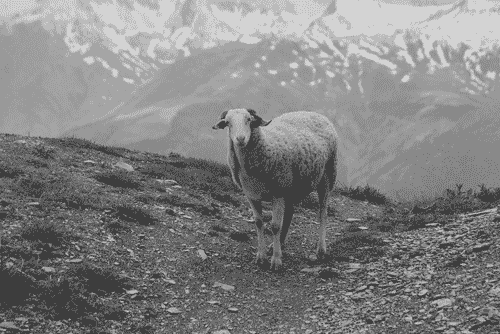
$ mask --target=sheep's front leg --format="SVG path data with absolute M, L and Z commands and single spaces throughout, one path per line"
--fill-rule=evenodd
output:
M 253 211 L 254 217 L 255 226 L 256 226 L 258 246 L 257 251 L 255 262 L 259 264 L 263 263 L 265 259 L 265 242 L 263 230 L 262 207 L 261 201 L 249 199 L 249 202 Z
M 281 267 L 282 263 L 282 259 L 281 242 L 281 231 L 285 210 L 285 202 L 284 198 L 273 199 L 273 203 L 272 222 L 271 227 L 273 234 L 273 254 L 271 260 L 271 269 L 277 270 Z
M 285 249 L 288 235 L 288 231 L 293 217 L 294 212 L 294 208 L 293 203 L 291 200 L 285 200 L 285 204 L 283 222 L 281 226 L 280 242 L 282 253 Z M 267 255 L 271 255 L 273 253 L 273 249 L 274 243 L 271 243 L 268 248 L 267 251 Z

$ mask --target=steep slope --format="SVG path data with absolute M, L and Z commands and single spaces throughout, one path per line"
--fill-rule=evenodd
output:
M 365 181 L 387 191 L 392 195 L 398 195 L 405 198 L 432 194 L 439 195 L 451 185 L 463 183 L 466 189 L 471 188 L 477 189 L 479 184 L 499 185 L 498 176 L 500 172 L 498 166 L 499 160 L 495 153 L 500 142 L 498 112 L 498 103 L 473 100 L 469 97 L 454 97 L 444 101 L 439 101 L 443 92 L 436 92 L 425 97 L 434 100 L 420 112 L 429 111 L 428 115 L 416 116 L 415 121 L 404 124 L 394 125 L 391 136 L 387 138 L 370 154 L 365 157 L 368 163 L 363 166 L 358 179 L 366 177 Z M 374 168 L 377 164 L 380 168 L 373 174 Z
M 0 132 L 29 134 L 40 136 L 56 136 L 73 125 L 90 121 L 101 108 L 105 109 L 115 107 L 119 102 L 119 97 L 132 90 L 132 86 L 120 80 L 108 80 L 112 77 L 110 72 L 97 63 L 89 65 L 82 61 L 81 55 L 70 53 L 67 46 L 59 36 L 53 36 L 41 26 L 40 22 L 16 25 L 10 35 L 0 35 L 1 48 L 0 55 L 0 78 L 3 93 L 0 97 L 0 102 L 4 111 L 0 115 Z M 94 48 L 90 54 L 113 59 L 109 50 Z M 89 103 L 93 108 L 85 108 Z M 116 65 L 116 61 L 111 65 Z
M 449 49 L 445 59 L 439 59 L 438 53 L 431 50 L 432 59 L 418 59 L 424 45 L 408 45 L 406 59 L 387 48 L 379 48 L 377 52 L 367 48 L 369 54 L 347 50 L 354 45 L 366 45 L 365 41 L 322 43 L 311 38 L 296 42 L 271 40 L 253 45 L 246 45 L 236 42 L 198 53 L 159 72 L 158 76 L 135 93 L 128 103 L 117 109 L 104 121 L 83 127 L 67 133 L 113 145 L 123 145 L 135 149 L 164 153 L 175 151 L 186 155 L 225 161 L 226 152 L 225 133 L 212 131 L 211 126 L 222 110 L 239 106 L 253 107 L 267 119 L 292 110 L 316 110 L 324 113 L 336 122 L 340 138 L 341 155 L 339 181 L 355 185 L 372 184 L 391 195 L 406 198 L 439 193 L 457 183 L 464 183 L 466 187 L 474 187 L 483 181 L 489 186 L 498 186 L 493 167 L 497 161 L 491 152 L 499 140 L 494 130 L 496 122 L 493 100 L 464 92 L 468 78 L 463 63 L 478 61 L 463 49 L 456 51 Z M 451 66 L 435 68 L 432 74 L 422 70 L 432 65 L 431 60 L 435 64 L 451 62 Z M 388 68 L 387 61 L 397 69 L 392 73 Z M 470 176 L 470 170 L 483 170 Z M 474 150 L 479 144 L 484 150 Z M 488 145 L 480 143 L 489 139 Z
M 220 161 L 225 156 L 220 147 L 224 141 L 222 133 L 215 134 L 210 127 L 224 109 L 237 106 L 251 106 L 262 113 L 263 117 L 274 117 L 284 112 L 300 109 L 326 109 L 333 99 L 326 96 L 325 73 L 311 63 L 305 67 L 308 55 L 295 43 L 287 41 L 273 42 L 266 41 L 252 46 L 236 42 L 195 54 L 159 72 L 154 80 L 140 88 L 134 96 L 105 120 L 69 131 L 66 135 L 75 135 L 108 144 L 128 145 L 133 148 L 158 152 L 176 151 L 184 154 L 207 157 L 215 158 Z M 215 148 L 217 152 L 205 150 L 207 145 Z

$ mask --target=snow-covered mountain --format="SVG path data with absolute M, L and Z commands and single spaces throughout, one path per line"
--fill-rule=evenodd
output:
M 273 8 L 265 11 L 259 3 L 180 1 L 175 4 L 176 21 L 190 29 L 177 28 L 169 50 L 155 34 L 138 34 L 126 39 L 134 50 L 106 54 L 106 48 L 91 48 L 85 52 L 86 66 L 74 65 L 61 74 L 36 74 L 31 87 L 39 87 L 44 77 L 56 78 L 62 93 L 53 98 L 53 89 L 40 90 L 38 101 L 58 117 L 59 133 L 91 139 L 100 143 L 157 152 L 175 151 L 186 155 L 225 161 L 226 138 L 224 133 L 213 131 L 211 126 L 223 110 L 236 107 L 252 107 L 267 119 L 294 110 L 314 110 L 324 113 L 334 121 L 340 134 L 341 153 L 339 181 L 353 185 L 371 184 L 389 194 L 405 198 L 439 193 L 456 183 L 463 183 L 466 188 L 483 184 L 500 186 L 495 167 L 499 164 L 493 150 L 499 142 L 497 121 L 498 99 L 495 91 L 500 64 L 497 47 L 482 38 L 466 33 L 467 43 L 443 42 L 443 35 L 450 33 L 440 26 L 444 19 L 451 28 L 472 6 L 472 2 L 459 1 L 435 10 L 433 15 L 423 11 L 415 16 L 419 28 L 397 30 L 391 35 L 372 34 L 362 35 L 355 28 L 362 24 L 349 23 L 347 11 L 341 15 L 336 11 L 342 4 L 331 3 L 318 9 L 308 25 L 287 25 L 288 15 L 281 15 L 269 24 L 264 20 L 257 31 L 245 31 L 243 25 L 227 17 L 247 18 L 257 12 L 273 18 Z M 62 54 L 42 61 L 56 68 L 76 54 Z M 76 24 L 72 37 L 77 40 L 84 29 Z M 440 39 L 434 39 L 426 34 L 430 31 L 439 32 Z M 377 29 L 373 22 L 366 22 L 367 28 Z M 42 124 L 38 111 L 35 123 Z M 223 11 L 233 14 L 225 17 L 219 14 Z M 391 23 L 394 28 L 401 22 L 397 20 Z

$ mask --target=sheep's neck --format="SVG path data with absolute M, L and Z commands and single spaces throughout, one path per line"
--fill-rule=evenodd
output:
M 252 160 L 255 154 L 251 154 L 260 144 L 262 139 L 261 136 L 261 132 L 260 128 L 256 128 L 251 130 L 252 132 L 249 141 L 245 147 L 241 147 L 235 144 L 233 145 L 235 152 L 235 154 L 241 167 L 245 170 L 248 171 L 252 164 Z

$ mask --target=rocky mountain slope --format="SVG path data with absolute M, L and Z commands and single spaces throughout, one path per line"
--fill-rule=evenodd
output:
M 1 135 L 0 140 L 0 282 L 0 331 L 4 333 L 218 333 L 497 333 L 500 329 L 499 236 L 498 189 L 472 193 L 450 191 L 449 196 L 428 206 L 377 205 L 368 203 L 376 197 L 367 196 L 365 201 L 353 200 L 355 191 L 338 188 L 330 199 L 328 214 L 328 258 L 320 263 L 313 256 L 317 231 L 314 196 L 297 207 L 284 256 L 284 269 L 278 273 L 254 264 L 256 238 L 247 201 L 232 185 L 227 167 L 204 161 L 96 145 L 84 140 L 37 138 Z M 269 206 L 264 206 L 265 222 L 270 218 Z

